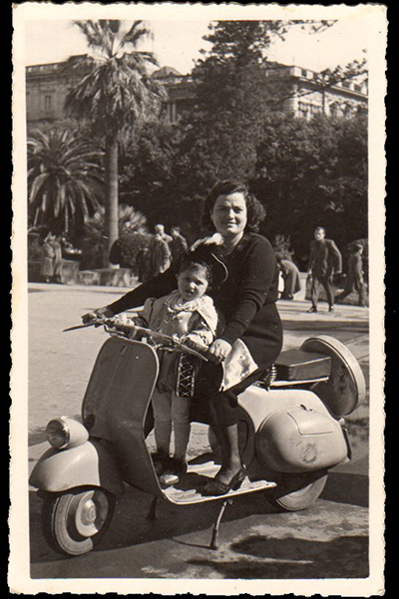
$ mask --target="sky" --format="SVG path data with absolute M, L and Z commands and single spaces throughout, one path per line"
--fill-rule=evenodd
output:
M 276 40 L 270 48 L 269 58 L 287 64 L 292 64 L 317 71 L 346 64 L 355 59 L 361 59 L 365 56 L 364 50 L 368 45 L 368 18 L 360 16 L 355 19 L 339 19 L 334 26 L 322 33 L 312 35 L 303 31 L 297 26 L 287 36 L 285 41 Z M 196 59 L 200 58 L 200 48 L 210 48 L 210 44 L 202 39 L 208 32 L 209 19 L 205 20 L 152 20 L 148 22 L 154 37 L 147 42 L 145 48 L 155 53 L 160 66 L 171 66 L 186 75 L 192 68 Z M 25 57 L 26 65 L 41 64 L 62 61 L 72 54 L 83 54 L 88 52 L 84 37 L 70 19 L 51 20 L 26 20 L 25 25 Z

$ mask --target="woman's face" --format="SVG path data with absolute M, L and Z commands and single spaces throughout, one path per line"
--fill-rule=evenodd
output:
M 245 197 L 242 192 L 235 192 L 228 195 L 222 195 L 217 198 L 211 212 L 211 219 L 215 227 L 216 231 L 220 233 L 224 238 L 233 238 L 242 235 L 247 225 L 247 209 Z

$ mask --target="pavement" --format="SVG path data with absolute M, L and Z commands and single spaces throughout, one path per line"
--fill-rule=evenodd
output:
M 31 560 L 31 578 L 95 578 L 99 577 L 221 579 L 363 578 L 368 575 L 368 453 L 369 397 L 348 420 L 354 454 L 353 461 L 333 469 L 321 498 L 310 510 L 289 514 L 275 514 L 268 512 L 263 497 L 243 497 L 227 510 L 221 529 L 222 542 L 219 551 L 211 552 L 207 548 L 218 505 L 182 507 L 163 505 L 155 523 L 146 520 L 145 515 L 149 508 L 148 497 L 130 488 L 117 505 L 117 510 L 110 529 L 95 552 L 76 558 L 61 558 L 46 545 L 40 529 L 40 501 L 34 491 L 30 490 Z M 48 446 L 44 434 L 46 424 L 51 417 L 67 414 L 74 416 L 80 415 L 80 405 L 95 358 L 107 335 L 99 329 L 86 329 L 65 333 L 63 329 L 78 324 L 83 313 L 108 303 L 128 290 L 121 288 L 49 285 L 31 283 L 29 289 L 29 470 Z M 348 345 L 360 363 L 367 380 L 369 361 L 369 308 L 340 305 L 331 314 L 322 302 L 318 314 L 306 313 L 310 303 L 303 300 L 279 301 L 278 306 L 284 329 L 284 348 L 298 347 L 307 337 L 315 335 L 331 335 Z

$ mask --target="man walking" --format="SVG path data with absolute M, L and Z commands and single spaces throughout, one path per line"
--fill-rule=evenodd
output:
M 172 240 L 169 245 L 171 251 L 172 257 L 172 262 L 177 262 L 180 258 L 188 249 L 188 245 L 186 239 L 182 236 L 180 232 L 180 228 L 176 226 L 173 226 L 170 231 L 172 238 Z
M 363 246 L 359 243 L 355 243 L 351 250 L 348 262 L 348 272 L 345 287 L 344 289 L 336 298 L 337 303 L 341 302 L 353 291 L 353 287 L 357 291 L 359 296 L 358 305 L 361 306 L 365 306 L 365 286 L 363 276 L 363 260 L 362 262 Z
M 324 227 L 317 227 L 314 233 L 314 239 L 311 243 L 310 248 L 310 255 L 308 269 L 308 275 L 312 276 L 311 296 L 312 306 L 307 312 L 317 312 L 318 301 L 321 284 L 325 289 L 330 312 L 333 311 L 334 305 L 333 275 L 340 274 L 342 270 L 342 259 L 341 254 L 333 240 L 325 238 L 326 232 Z
M 154 229 L 155 233 L 152 238 L 149 247 L 149 278 L 152 278 L 168 269 L 171 263 L 171 254 L 168 243 L 168 237 L 164 232 L 164 226 L 160 224 L 157 224 Z

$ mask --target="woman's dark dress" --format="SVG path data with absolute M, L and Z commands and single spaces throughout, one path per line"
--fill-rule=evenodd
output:
M 282 328 L 280 319 L 275 303 L 278 298 L 278 277 L 279 271 L 273 248 L 268 240 L 259 234 L 246 233 L 232 253 L 227 256 L 220 256 L 228 268 L 229 276 L 220 288 L 208 291 L 218 309 L 223 314 L 226 326 L 219 338 L 224 339 L 232 345 L 239 338 L 246 344 L 259 368 L 257 372 L 226 392 L 217 393 L 221 379 L 221 366 L 208 363 L 204 364 L 197 379 L 195 396 L 201 404 L 206 399 L 210 400 L 217 412 L 219 421 L 228 426 L 237 422 L 237 395 L 259 377 L 262 371 L 270 367 L 279 355 L 282 345 Z M 161 297 L 176 288 L 175 267 L 173 264 L 167 271 L 128 293 L 108 307 L 116 314 L 131 308 L 141 306 L 148 297 Z

